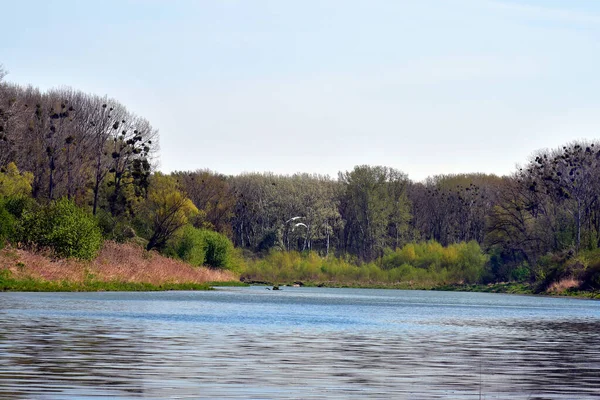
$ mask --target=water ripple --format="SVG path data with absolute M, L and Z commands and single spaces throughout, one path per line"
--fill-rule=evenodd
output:
M 303 289 L 275 295 L 252 288 L 203 293 L 0 294 L 0 399 L 126 398 L 294 398 L 505 399 L 571 399 L 600 398 L 600 315 L 597 303 L 563 299 L 543 299 L 518 296 L 425 293 L 421 292 Z

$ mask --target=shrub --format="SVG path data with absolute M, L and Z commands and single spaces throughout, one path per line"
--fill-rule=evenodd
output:
M 4 204 L 0 203 L 0 250 L 4 247 L 6 241 L 11 239 L 13 237 L 15 228 L 15 220 L 11 213 L 5 208 Z
M 5 198 L 1 201 L 3 205 L 10 214 L 16 219 L 20 219 L 25 212 L 35 210 L 38 206 L 34 199 L 30 197 L 24 196 L 10 196 Z
M 510 273 L 510 280 L 520 282 L 524 282 L 528 280 L 531 274 L 531 272 L 527 262 L 523 262 L 522 264 L 513 269 Z
M 226 269 L 232 269 L 232 260 L 234 249 L 232 242 L 224 235 L 217 232 L 206 230 L 202 230 L 203 237 L 205 244 L 205 264 L 213 268 Z
M 600 290 L 600 261 L 597 261 L 588 267 L 583 275 L 582 288 L 588 290 Z
M 177 257 L 186 262 L 195 266 L 200 266 L 204 265 L 206 252 L 206 248 L 203 235 L 201 230 L 197 229 L 190 225 L 187 225 L 173 240 L 172 239 L 164 252 L 168 255 Z
M 437 241 L 427 241 L 429 242 L 410 243 L 401 248 L 394 251 L 387 251 L 380 261 L 381 269 L 390 272 L 389 279 L 393 281 L 402 278 L 402 280 L 424 280 L 430 282 L 445 283 L 449 281 L 474 283 L 481 280 L 487 260 L 487 256 L 482 251 L 479 245 L 475 241 L 452 244 L 446 247 L 441 246 Z
M 103 236 L 107 240 L 111 240 L 120 243 L 124 243 L 130 241 L 136 237 L 136 233 L 133 227 L 131 227 L 128 220 L 122 217 L 118 218 L 113 217 L 108 211 L 100 209 L 96 216 L 97 222 Z
M 206 265 L 212 268 L 221 269 L 234 269 L 235 260 L 241 257 L 235 251 L 233 244 L 225 235 L 212 231 L 204 229 L 198 229 L 188 225 L 174 238 L 170 241 L 165 251 L 166 255 L 175 256 L 193 265 L 198 266 Z
M 78 207 L 71 201 L 65 199 L 61 199 L 35 211 L 24 212 L 19 230 L 19 239 L 23 244 L 52 249 L 58 257 L 72 257 L 89 260 L 95 257 L 103 242 L 101 232 L 94 217 Z

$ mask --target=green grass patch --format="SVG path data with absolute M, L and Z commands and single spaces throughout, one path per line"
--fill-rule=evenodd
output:
M 83 282 L 61 281 L 51 281 L 33 278 L 14 279 L 9 270 L 0 270 L 0 291 L 7 292 L 84 292 L 111 291 L 157 291 L 180 290 L 212 290 L 213 283 L 166 283 L 157 285 L 148 283 L 136 282 L 102 281 L 90 279 Z

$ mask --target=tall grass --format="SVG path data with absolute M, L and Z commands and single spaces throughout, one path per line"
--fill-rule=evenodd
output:
M 142 290 L 146 287 L 150 290 L 197 288 L 205 287 L 214 282 L 223 282 L 238 281 L 238 276 L 229 271 L 217 270 L 201 267 L 195 267 L 180 261 L 165 257 L 155 252 L 148 252 L 142 248 L 133 244 L 119 244 L 107 241 L 96 258 L 91 261 L 80 261 L 73 259 L 57 259 L 52 257 L 52 253 L 46 254 L 11 248 L 0 249 L 0 271 L 6 271 L 12 282 L 20 282 L 22 290 L 31 290 L 37 286 L 60 290 L 82 290 L 87 287 L 91 290 L 119 290 Z

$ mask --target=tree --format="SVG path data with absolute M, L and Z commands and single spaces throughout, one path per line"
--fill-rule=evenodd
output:
M 33 180 L 33 175 L 28 172 L 20 173 L 15 163 L 11 161 L 6 168 L 0 168 L 0 197 L 9 197 L 30 196 L 32 188 L 31 184 Z
M 115 122 L 113 126 L 112 140 L 109 141 L 108 148 L 112 160 L 109 171 L 113 179 L 108 183 L 112 190 L 108 198 L 109 208 L 112 215 L 117 217 L 124 213 L 130 201 L 124 190 L 127 186 L 134 186 L 134 196 L 142 196 L 148 187 L 148 180 L 151 170 L 150 157 L 157 144 L 157 131 L 153 129 L 147 120 L 129 115 L 129 119 Z
M 23 128 L 23 115 L 26 111 L 21 94 L 21 88 L 15 85 L 12 85 L 0 83 L 0 166 L 6 166 L 9 162 L 13 162 L 18 155 L 18 134 Z
M 515 267 L 524 261 L 531 265 L 536 265 L 538 256 L 552 249 L 547 242 L 548 230 L 540 230 L 536 218 L 541 218 L 541 212 L 536 211 L 539 207 L 539 198 L 525 186 L 518 174 L 504 181 L 500 191 L 498 202 L 489 212 L 486 237 L 485 242 L 488 247 L 498 249 L 501 264 L 511 263 Z
M 231 237 L 233 233 L 231 226 L 231 222 L 234 212 L 236 201 L 234 194 L 231 189 L 229 180 L 224 176 L 207 170 L 200 170 L 193 172 L 175 172 L 173 175 L 182 189 L 193 202 L 200 211 L 199 215 L 194 221 L 194 227 L 211 229 Z
M 294 231 L 305 234 L 299 237 L 301 245 L 297 250 L 312 250 L 316 248 L 315 244 L 324 250 L 324 254 L 328 256 L 331 245 L 331 239 L 335 228 L 340 228 L 342 224 L 339 209 L 338 184 L 326 176 L 303 174 L 296 174 L 291 177 L 291 182 L 294 187 L 293 196 L 298 204 L 295 212 L 287 212 L 289 216 L 293 214 L 303 217 L 294 224 L 295 230 L 286 230 L 293 235 Z M 301 225 L 295 226 L 300 222 L 305 225 L 305 229 L 300 229 Z
M 151 232 L 146 249 L 162 249 L 170 238 L 181 228 L 186 225 L 191 217 L 198 213 L 198 209 L 194 205 L 191 200 L 184 195 L 179 189 L 176 182 L 173 178 L 158 172 L 151 177 L 146 200 L 140 205 L 139 212 L 150 224 Z
M 89 119 L 89 125 L 91 129 L 91 160 L 93 163 L 94 178 L 93 179 L 93 197 L 92 206 L 93 214 L 96 215 L 98 208 L 100 190 L 103 182 L 108 173 L 111 158 L 108 157 L 109 151 L 109 140 L 114 133 L 113 132 L 119 130 L 119 122 L 123 119 L 125 111 L 123 106 L 117 103 L 110 107 L 106 98 L 102 99 L 97 98 Z
M 595 146 L 595 143 L 582 141 L 572 143 L 552 152 L 541 151 L 529 165 L 527 170 L 531 192 L 537 193 L 546 200 L 561 207 L 570 217 L 574 230 L 573 240 L 576 253 L 580 250 L 586 222 L 588 227 L 588 238 L 593 226 L 590 219 L 597 204 L 600 193 L 600 146 Z M 596 231 L 594 246 L 600 244 L 599 238 Z
M 375 167 L 365 165 L 355 167 L 353 171 L 339 174 L 339 180 L 344 187 L 340 208 L 341 214 L 346 221 L 344 232 L 345 249 L 365 260 L 372 260 L 382 255 L 384 249 L 388 246 L 390 227 L 394 235 L 394 239 L 398 235 L 397 243 L 399 244 L 399 233 L 406 231 L 410 215 L 407 211 L 409 207 L 406 191 L 407 178 L 405 174 L 392 168 L 377 166 Z
M 460 174 L 456 175 L 438 175 L 427 178 L 424 183 L 414 183 L 409 186 L 408 196 L 411 201 L 413 218 L 412 225 L 422 238 L 428 240 L 433 239 L 446 246 L 453 243 L 474 240 L 483 244 L 486 230 L 485 226 L 486 218 L 490 211 L 497 201 L 498 189 L 503 179 L 494 175 L 478 174 Z
M 242 174 L 231 179 L 231 189 L 236 198 L 235 210 L 232 222 L 234 243 L 238 246 L 258 250 L 265 250 L 277 244 L 278 235 L 277 231 L 287 216 L 281 212 L 282 199 L 277 199 L 277 195 L 285 192 L 276 189 L 280 182 L 279 176 L 268 173 L 262 174 L 254 173 L 252 174 Z

